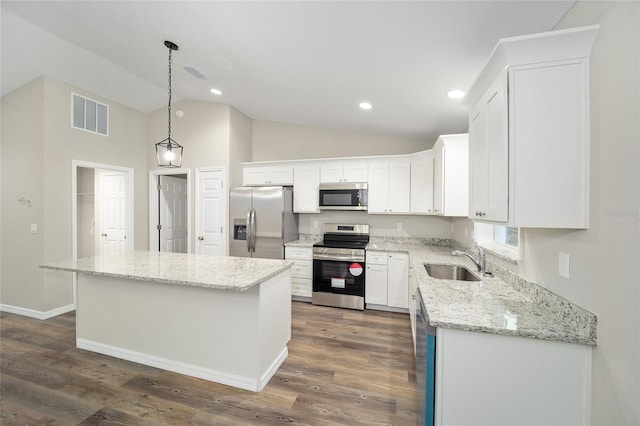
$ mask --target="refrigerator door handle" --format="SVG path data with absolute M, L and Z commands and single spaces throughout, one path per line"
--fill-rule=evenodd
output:
M 251 251 L 255 253 L 256 243 L 256 211 L 252 207 L 251 212 L 250 232 L 251 238 Z
M 251 238 L 252 240 L 251 233 L 251 212 L 252 208 L 247 211 L 247 229 L 246 227 L 247 233 L 246 237 L 247 251 L 251 253 Z

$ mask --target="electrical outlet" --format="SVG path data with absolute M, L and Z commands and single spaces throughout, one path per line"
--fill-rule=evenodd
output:
M 30 232 L 33 234 L 37 234 L 38 232 L 38 225 L 36 224 L 31 224 L 30 227 Z
M 560 252 L 559 255 L 558 267 L 559 273 L 560 276 L 566 278 L 570 278 L 570 255 L 565 253 Z
M 468 238 L 468 227 L 465 227 L 464 230 L 464 234 L 465 238 Z
M 397 230 L 402 230 L 403 228 L 403 224 L 400 222 L 398 222 L 397 225 Z
M 318 229 L 318 222 L 319 221 L 315 220 L 313 222 L 313 227 L 314 229 Z

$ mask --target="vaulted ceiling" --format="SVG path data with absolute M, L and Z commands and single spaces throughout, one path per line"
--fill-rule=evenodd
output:
M 180 46 L 173 54 L 173 99 L 189 99 L 230 104 L 252 118 L 369 133 L 382 134 L 433 141 L 439 134 L 465 131 L 468 109 L 444 94 L 451 89 L 469 89 L 499 38 L 552 30 L 576 1 L 252 1 L 1 1 L 2 96 L 44 73 L 146 113 L 167 105 L 168 53 L 163 40 L 171 40 Z M 366 112 L 357 106 L 363 100 L 374 106 Z M 193 67 L 205 77 L 197 78 L 183 67 Z M 212 95 L 210 88 L 221 89 L 223 95 Z

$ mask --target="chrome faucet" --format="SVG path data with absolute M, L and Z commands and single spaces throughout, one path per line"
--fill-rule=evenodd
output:
M 486 274 L 485 254 L 483 250 L 480 246 L 477 246 L 478 253 L 478 257 L 477 261 L 472 255 L 467 252 L 458 250 L 453 251 L 451 254 L 455 256 L 458 256 L 462 255 L 466 256 L 473 261 L 476 266 L 479 273 L 483 276 Z

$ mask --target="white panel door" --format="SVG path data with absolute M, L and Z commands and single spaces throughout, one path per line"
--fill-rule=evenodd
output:
M 101 254 L 120 254 L 127 251 L 126 232 L 126 177 L 124 173 L 102 173 L 100 176 L 101 218 L 100 222 L 101 226 Z
M 227 196 L 225 188 L 225 176 L 226 174 L 224 169 L 197 169 L 196 174 L 196 254 L 219 255 L 226 255 L 226 233 L 224 227 L 227 222 L 226 218 L 227 206 Z
M 171 176 L 159 175 L 160 189 L 159 193 L 160 235 L 160 251 L 165 252 L 188 253 L 187 222 L 187 179 Z

